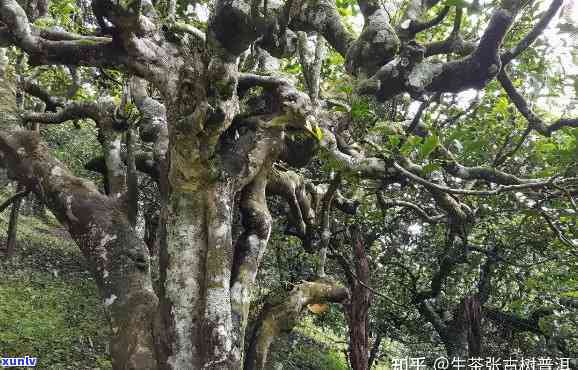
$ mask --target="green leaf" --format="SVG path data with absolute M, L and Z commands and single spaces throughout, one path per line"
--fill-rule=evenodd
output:
M 497 113 L 505 115 L 507 114 L 507 112 L 509 104 L 508 99 L 507 99 L 504 97 L 500 97 L 494 107 L 494 111 Z
M 420 143 L 421 143 L 422 139 L 421 137 L 412 135 L 408 138 L 407 143 L 415 147 L 416 146 Z
M 429 163 L 423 167 L 423 175 L 426 176 L 430 174 L 434 171 L 438 170 L 442 167 L 438 164 L 434 163 Z
M 415 136 L 410 136 L 402 146 L 400 150 L 400 152 L 404 155 L 408 155 L 421 143 L 422 139 L 421 137 Z
M 345 113 L 348 112 L 347 108 L 343 106 L 337 105 L 333 107 L 332 106 L 332 110 L 337 112 L 341 112 Z
M 421 158 L 427 158 L 431 153 L 439 144 L 439 138 L 435 135 L 429 135 L 424 141 L 419 150 L 419 154 Z
M 397 147 L 399 145 L 400 141 L 400 137 L 396 135 L 390 135 L 392 136 L 388 136 L 388 140 L 390 144 L 394 147 Z
M 556 144 L 549 142 L 542 142 L 537 144 L 537 149 L 542 152 L 550 152 L 556 150 L 557 147 Z
M 313 135 L 318 141 L 322 141 L 323 137 L 323 133 L 322 129 L 318 126 L 315 126 L 312 131 Z

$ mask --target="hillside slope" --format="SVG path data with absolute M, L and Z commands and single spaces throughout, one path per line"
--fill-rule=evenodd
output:
M 82 255 L 76 246 L 68 237 L 67 231 L 61 228 L 51 215 L 44 220 L 21 214 L 19 219 L 17 248 L 13 257 L 9 260 L 3 257 L 0 263 L 0 355 L 5 357 L 28 356 L 38 357 L 38 368 L 59 370 L 70 369 L 111 369 L 108 351 L 109 327 L 97 294 L 96 285 L 85 267 Z M 10 211 L 7 209 L 0 216 L 0 248 L 4 249 Z M 7 196 L 8 192 L 5 188 L 4 192 L 0 191 L 0 204 Z

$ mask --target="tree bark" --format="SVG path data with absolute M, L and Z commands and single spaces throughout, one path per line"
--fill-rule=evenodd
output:
M 478 295 L 465 297 L 455 310 L 453 319 L 447 325 L 441 336 L 449 359 L 456 358 L 463 360 L 470 358 L 481 356 L 481 335 L 480 331 L 481 317 L 481 308 Z
M 267 87 L 274 100 L 270 114 L 263 114 L 233 121 L 239 111 L 239 99 L 237 93 L 238 76 L 236 59 L 217 47 L 210 56 L 211 60 L 206 66 L 199 66 L 203 61 L 192 58 L 187 66 L 183 67 L 176 92 L 167 92 L 170 146 L 168 152 L 168 204 L 166 208 L 166 242 L 161 243 L 161 307 L 162 327 L 161 364 L 168 369 L 180 369 L 192 366 L 199 369 L 238 369 L 242 367 L 243 338 L 246 325 L 250 293 L 259 263 L 266 247 L 270 232 L 270 218 L 265 201 L 265 191 L 269 169 L 281 151 L 285 125 L 303 126 L 304 118 L 286 111 L 298 105 L 293 101 L 285 106 L 285 99 L 303 98 L 297 91 L 285 91 L 288 85 L 274 85 Z M 242 191 L 240 206 L 245 230 L 234 249 L 232 239 L 232 228 L 235 195 Z M 283 117 L 273 124 L 271 119 Z M 202 337 L 190 333 L 205 333 Z
M 163 365 L 170 369 L 180 369 L 191 364 L 198 369 L 238 369 L 242 367 L 243 341 L 250 301 L 250 294 L 260 261 L 265 251 L 270 233 L 271 223 L 265 200 L 265 189 L 269 169 L 276 156 L 270 149 L 280 136 L 280 129 L 264 130 L 248 131 L 237 140 L 236 145 L 223 150 L 211 164 L 199 158 L 197 163 L 181 160 L 186 153 L 178 154 L 175 149 L 170 155 L 170 190 L 167 211 L 167 232 L 166 243 L 161 249 L 161 278 L 163 285 L 161 296 L 161 315 L 163 322 Z M 242 192 L 240 208 L 245 230 L 234 249 L 232 239 L 232 227 L 235 195 L 241 188 Z M 205 336 L 190 336 L 191 332 L 203 332 Z M 222 163 L 221 167 L 216 167 L 215 163 Z M 241 156 L 247 161 L 238 161 Z M 192 146 L 180 146 L 185 149 Z
M 235 334 L 234 352 L 233 357 L 237 360 L 236 367 L 241 368 L 244 360 L 245 342 L 245 334 L 249 313 L 251 298 L 251 289 L 254 283 L 260 263 L 265 252 L 271 231 L 272 221 L 267 205 L 265 192 L 267 183 L 267 176 L 272 162 L 269 162 L 257 176 L 252 183 L 245 188 L 242 194 L 240 207 L 244 232 L 239 238 L 236 245 L 231 287 L 231 300 Z
M 18 220 L 22 201 L 21 196 L 13 202 L 11 210 L 8 229 L 7 233 L 6 250 L 6 257 L 9 258 L 13 256 L 16 248 Z M 19 189 L 20 192 L 23 189 Z
M 352 227 L 353 257 L 355 272 L 355 277 L 352 273 L 349 278 L 351 293 L 351 299 L 349 304 L 345 306 L 349 324 L 349 348 L 351 365 L 354 370 L 367 370 L 369 362 L 368 321 L 368 314 L 372 296 L 371 292 L 365 287 L 369 285 L 369 268 L 367 256 L 365 250 L 365 244 L 360 231 L 357 227 Z

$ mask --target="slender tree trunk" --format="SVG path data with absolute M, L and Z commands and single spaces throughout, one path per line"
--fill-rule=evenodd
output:
M 48 220 L 46 211 L 46 207 L 42 201 L 42 199 L 34 194 L 34 196 L 32 200 L 32 212 L 34 216 L 43 220 Z
M 446 331 L 442 337 L 448 354 L 449 359 L 456 358 L 465 359 L 481 356 L 481 338 L 480 334 L 481 316 L 481 308 L 478 295 L 465 297 L 455 310 L 453 319 L 449 324 Z
M 105 180 L 106 194 L 113 198 L 118 200 L 125 192 L 127 188 L 126 183 L 126 174 L 125 167 L 121 158 L 121 147 L 122 139 L 120 133 L 113 130 L 112 128 L 104 127 L 99 130 L 99 140 L 101 144 L 106 167 Z
M 9 258 L 13 256 L 16 248 L 17 238 L 17 234 L 18 220 L 21 206 L 22 202 L 22 198 L 17 198 L 12 205 L 11 210 L 8 229 L 7 233 L 6 250 L 6 257 Z M 18 191 L 22 191 L 21 190 L 20 186 Z
M 349 323 L 349 333 L 350 341 L 349 346 L 351 365 L 354 370 L 367 370 L 369 362 L 368 323 L 368 313 L 371 302 L 371 292 L 364 285 L 368 286 L 369 280 L 369 267 L 367 257 L 365 250 L 365 244 L 359 229 L 353 226 L 352 233 L 355 276 L 350 276 L 349 280 L 350 282 L 351 294 L 350 304 L 346 306 L 346 310 Z

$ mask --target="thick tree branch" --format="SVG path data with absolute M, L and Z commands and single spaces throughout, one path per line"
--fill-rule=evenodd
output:
M 320 90 L 320 73 L 325 57 L 325 41 L 319 34 L 316 37 L 315 49 L 313 53 L 308 46 L 308 38 L 306 32 L 299 32 L 298 35 L 299 56 L 303 71 L 303 75 L 312 104 L 316 106 L 319 98 Z
M 90 66 L 117 67 L 126 63 L 126 57 L 119 46 L 114 44 L 111 39 L 106 38 L 82 37 L 61 33 L 58 42 L 41 36 L 43 34 L 49 37 L 55 35 L 47 31 L 43 32 L 38 32 L 30 26 L 26 14 L 16 0 L 5 0 L 0 3 L 0 21 L 6 25 L 13 44 L 21 48 L 30 55 L 30 65 L 49 64 L 80 65 Z
M 33 25 L 30 25 L 32 33 L 37 35 L 42 38 L 46 40 L 53 41 L 83 41 L 87 43 L 103 43 L 112 42 L 111 38 L 107 37 L 103 37 L 90 35 L 82 35 L 75 33 L 69 32 L 57 27 L 49 28 L 40 28 Z
M 501 62 L 498 53 L 498 51 L 506 34 L 514 20 L 517 10 L 514 6 L 509 8 L 499 8 L 495 10 L 489 23 L 475 51 L 469 56 L 460 60 L 443 64 L 439 72 L 429 70 L 428 72 L 433 74 L 430 80 L 423 84 L 426 91 L 450 92 L 457 92 L 462 91 L 468 88 L 482 88 L 493 78 L 497 75 L 501 68 Z
M 416 22 L 412 21 L 408 29 L 414 33 L 418 33 L 428 29 L 434 27 L 443 21 L 449 12 L 450 8 L 449 6 L 445 6 L 435 17 L 428 21 L 422 22 Z
M 155 161 L 153 152 L 140 151 L 135 153 L 135 165 L 137 170 L 151 177 L 155 181 L 160 181 L 160 171 L 159 164 Z M 85 168 L 90 171 L 96 172 L 106 176 L 106 164 L 103 156 L 99 156 L 90 160 L 85 164 Z M 124 164 L 126 165 L 126 153 L 122 153 L 122 159 Z
M 352 173 L 361 174 L 363 177 L 377 179 L 383 179 L 387 174 L 387 167 L 386 163 L 383 159 L 374 157 L 366 157 L 356 153 L 356 155 L 348 155 L 339 149 L 336 136 L 330 130 L 323 128 L 323 138 L 320 144 L 334 160 L 338 162 L 340 170 L 344 170 Z
M 267 193 L 281 196 L 287 200 L 290 209 L 289 220 L 290 227 L 295 229 L 294 231 L 288 230 L 303 239 L 308 235 L 308 231 L 314 223 L 315 215 L 314 205 L 308 195 L 304 177 L 292 171 L 279 171 L 273 168 L 267 186 Z
M 47 124 L 59 124 L 71 120 L 90 118 L 97 122 L 101 117 L 98 104 L 93 102 L 72 102 L 67 104 L 61 109 L 56 112 L 33 112 L 27 111 L 22 116 L 23 122 L 35 122 Z
M 552 314 L 552 310 L 542 311 L 537 311 L 528 318 L 526 318 L 510 313 L 503 312 L 497 309 L 488 307 L 484 307 L 483 310 L 484 315 L 496 323 L 508 326 L 518 331 L 525 332 L 530 332 L 541 335 L 545 335 L 539 325 L 539 318 Z
M 403 22 L 395 28 L 400 38 L 406 41 L 413 39 L 417 33 L 421 32 L 436 26 L 443 21 L 449 12 L 450 8 L 449 6 L 444 6 L 435 17 L 430 20 L 426 21 L 410 20 Z M 406 23 L 409 21 L 409 24 Z
M 156 311 L 157 298 L 153 291 L 150 274 L 148 252 L 144 243 L 136 237 L 125 216 L 119 209 L 116 201 L 100 194 L 96 186 L 88 181 L 75 177 L 58 161 L 49 154 L 49 149 L 42 143 L 35 132 L 26 131 L 0 132 L 0 151 L 19 182 L 36 193 L 69 231 L 87 259 L 101 293 L 105 307 L 111 318 L 112 331 L 111 352 L 115 368 L 123 368 L 148 369 L 156 367 L 156 358 L 152 333 L 153 318 Z
M 242 191 L 240 204 L 241 218 L 244 229 L 243 234 L 239 237 L 235 246 L 235 251 L 233 269 L 231 276 L 231 302 L 233 315 L 234 349 L 234 356 L 238 357 L 239 364 L 243 362 L 245 347 L 245 334 L 248 322 L 252 291 L 260 264 L 265 252 L 271 232 L 272 219 L 267 206 L 266 196 L 267 176 L 271 165 L 270 161 L 256 177 L 251 184 L 247 185 Z
M 168 26 L 168 30 L 177 33 L 184 33 L 188 34 L 192 36 L 196 39 L 199 44 L 202 44 L 206 42 L 206 36 L 204 32 L 197 28 L 191 25 L 179 22 L 174 22 Z
M 466 41 L 461 37 L 460 32 L 461 24 L 463 16 L 463 8 L 459 7 L 456 7 L 453 26 L 451 33 L 445 40 L 432 43 L 425 45 L 425 58 L 435 55 L 455 53 L 462 56 L 466 56 L 472 53 L 476 48 L 476 44 L 473 42 Z
M 23 90 L 29 94 L 38 98 L 43 101 L 46 105 L 46 110 L 49 111 L 54 112 L 59 108 L 64 106 L 64 99 L 54 96 L 47 91 L 35 81 L 28 78 L 22 79 L 22 86 Z
M 452 153 L 443 146 L 439 145 L 432 154 L 435 159 L 439 159 L 443 162 L 442 166 L 447 173 L 464 180 L 482 180 L 491 183 L 503 185 L 515 185 L 534 182 L 536 180 L 525 179 L 519 178 L 513 175 L 506 173 L 495 168 L 482 166 L 467 167 L 460 164 L 455 158 Z
M 304 7 L 300 9 L 297 6 L 300 2 L 288 2 L 285 8 L 292 7 L 297 7 L 291 11 L 288 9 L 289 12 L 295 12 L 287 26 L 294 31 L 316 31 L 320 33 L 336 51 L 345 57 L 353 40 L 352 36 L 347 30 L 341 20 L 341 17 L 334 2 L 328 0 L 312 1 L 310 0 L 305 2 Z
M 374 74 L 384 65 L 390 62 L 398 52 L 401 42 L 394 28 L 391 26 L 389 16 L 384 8 L 378 1 L 372 0 L 363 0 L 359 2 L 365 20 L 363 29 L 358 39 L 351 43 L 347 51 L 346 58 L 346 68 L 348 72 L 356 76 L 370 76 Z
M 93 11 L 99 22 L 103 32 L 111 31 L 104 25 L 104 18 L 110 21 L 120 32 L 126 34 L 133 33 L 139 36 L 144 36 L 156 30 L 158 26 L 152 21 L 156 17 L 156 13 L 152 3 L 147 1 L 125 2 L 106 0 L 93 0 L 92 5 Z
M 441 334 L 447 333 L 448 327 L 446 323 L 442 319 L 437 312 L 433 309 L 432 305 L 429 301 L 425 300 L 418 304 L 418 309 L 423 316 L 431 323 L 436 331 Z
M 434 63 L 423 60 L 426 50 L 423 46 L 406 44 L 394 62 L 383 65 L 368 79 L 362 82 L 359 87 L 360 93 L 374 95 L 380 100 L 386 100 L 403 92 L 407 92 L 417 97 L 427 92 L 459 92 L 470 88 L 481 89 L 498 74 L 501 68 L 501 61 L 498 52 L 504 38 L 514 20 L 519 8 L 519 3 L 515 1 L 504 1 L 501 7 L 495 9 L 478 45 L 473 52 L 463 59 L 442 63 Z M 447 48 L 447 45 L 438 45 L 439 48 Z
M 291 53 L 295 51 L 294 47 L 286 47 L 288 36 L 294 32 L 301 31 L 310 32 L 315 31 L 319 33 L 342 55 L 346 56 L 353 39 L 343 24 L 335 3 L 329 0 L 313 1 L 290 1 L 283 5 L 277 4 L 271 4 L 267 9 L 259 2 L 252 4 L 248 1 L 221 0 L 217 2 L 215 15 L 209 26 L 210 32 L 214 33 L 216 39 L 233 55 L 239 55 L 249 47 L 251 43 L 259 39 L 259 45 L 264 49 L 273 53 L 281 46 L 281 49 L 291 49 Z

